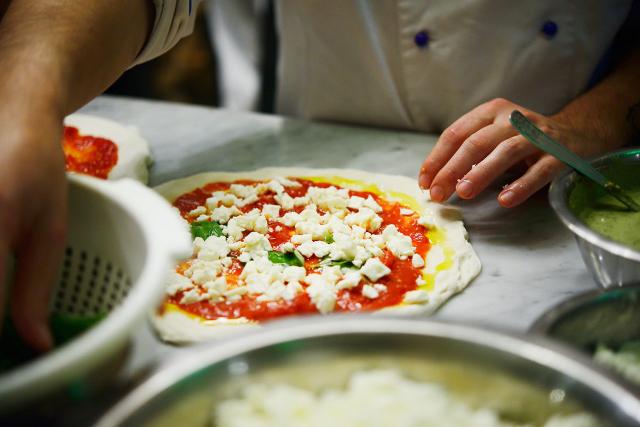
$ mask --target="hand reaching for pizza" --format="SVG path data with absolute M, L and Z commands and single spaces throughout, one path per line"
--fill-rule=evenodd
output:
M 457 120 L 442 133 L 437 143 L 422 165 L 419 177 L 420 187 L 429 189 L 432 200 L 439 202 L 446 201 L 455 191 L 461 199 L 473 199 L 507 170 L 522 164 L 526 165 L 526 172 L 502 190 L 498 196 L 498 202 L 504 207 L 513 207 L 519 205 L 551 181 L 565 167 L 561 162 L 533 146 L 510 125 L 509 116 L 514 109 L 518 109 L 541 128 L 544 132 L 586 158 L 605 151 L 609 148 L 608 138 L 601 137 L 599 132 L 586 132 L 564 113 L 549 117 L 536 113 L 504 99 L 495 99 L 477 107 Z

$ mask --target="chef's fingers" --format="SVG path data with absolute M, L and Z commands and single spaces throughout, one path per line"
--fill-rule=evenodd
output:
M 504 207 L 514 207 L 522 203 L 552 180 L 558 173 L 564 169 L 564 165 L 552 156 L 545 154 L 534 164 L 527 170 L 524 175 L 505 188 L 498 196 L 498 202 Z
M 64 250 L 66 231 L 66 199 L 63 204 L 57 207 L 56 211 L 39 216 L 40 224 L 36 221 L 24 243 L 18 247 L 17 254 L 16 273 L 11 298 L 11 308 L 12 318 L 19 334 L 29 346 L 41 351 L 45 351 L 51 348 L 53 343 L 52 337 L 48 324 L 49 303 L 55 279 L 59 269 Z
M 512 167 L 520 162 L 525 160 L 540 152 L 521 135 L 514 135 L 499 143 L 493 151 L 474 167 L 470 168 L 469 172 L 457 183 L 456 191 L 459 196 L 464 199 L 470 199 L 476 196 L 492 183 L 496 179 Z M 511 131 L 510 135 L 516 134 L 516 131 Z
M 447 163 L 456 152 L 464 141 L 477 131 L 492 123 L 495 118 L 483 103 L 483 105 L 462 116 L 446 129 L 441 134 L 438 141 L 423 163 L 420 170 L 419 177 L 419 183 L 422 188 L 430 188 L 433 180 L 438 173 Z
M 493 124 L 484 127 L 471 135 L 465 140 L 457 151 L 447 163 L 438 173 L 431 184 L 430 191 L 432 200 L 441 202 L 449 198 L 456 188 L 456 184 L 477 164 L 484 160 L 494 149 L 507 139 L 517 134 L 510 126 L 504 126 Z M 461 182 L 462 189 L 464 189 L 465 183 Z

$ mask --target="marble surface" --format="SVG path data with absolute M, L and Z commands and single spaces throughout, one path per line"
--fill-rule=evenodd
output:
M 423 159 L 436 142 L 436 136 L 329 124 L 313 123 L 271 116 L 225 111 L 186 105 L 101 96 L 80 111 L 112 119 L 126 125 L 135 126 L 149 142 L 155 162 L 151 170 L 150 179 L 152 185 L 200 172 L 219 170 L 249 170 L 269 166 L 293 166 L 350 168 L 415 177 Z M 586 271 L 572 235 L 563 227 L 549 206 L 544 191 L 521 207 L 508 210 L 498 206 L 495 195 L 506 181 L 497 184 L 475 201 L 452 199 L 449 203 L 461 210 L 473 244 L 483 264 L 483 271 L 466 290 L 451 300 L 435 314 L 435 318 L 524 332 L 546 310 L 572 295 L 595 288 L 596 284 Z M 142 376 L 158 362 L 162 363 L 188 349 L 161 344 L 147 326 L 136 335 L 130 359 L 124 375 L 130 378 Z

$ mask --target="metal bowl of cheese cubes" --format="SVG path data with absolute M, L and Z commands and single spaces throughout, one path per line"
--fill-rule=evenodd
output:
M 97 426 L 280 426 L 385 426 L 561 427 L 640 426 L 640 402 L 626 386 L 615 381 L 581 355 L 542 338 L 530 338 L 495 332 L 475 327 L 415 319 L 361 317 L 352 315 L 327 318 L 296 318 L 270 324 L 257 332 L 193 348 L 179 355 L 120 401 L 99 420 Z

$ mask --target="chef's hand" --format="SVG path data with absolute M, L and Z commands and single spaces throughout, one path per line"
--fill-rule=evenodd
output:
M 506 171 L 520 165 L 524 166 L 525 172 L 518 178 L 504 187 L 498 196 L 498 202 L 504 207 L 513 207 L 522 203 L 552 180 L 565 166 L 561 162 L 532 145 L 510 125 L 509 116 L 514 109 L 519 110 L 547 134 L 581 156 L 588 157 L 607 151 L 615 146 L 605 132 L 599 132 L 592 128 L 586 132 L 584 126 L 577 125 L 570 114 L 563 112 L 553 116 L 544 116 L 504 99 L 494 99 L 477 107 L 457 120 L 442 133 L 437 143 L 422 165 L 419 177 L 420 186 L 430 191 L 431 199 L 437 202 L 446 201 L 455 191 L 461 199 L 473 199 Z M 620 145 L 625 141 L 615 141 Z
M 503 99 L 495 99 L 477 107 L 457 120 L 442 133 L 437 143 L 422 165 L 419 180 L 421 187 L 430 189 L 431 199 L 437 202 L 444 202 L 455 192 L 463 199 L 474 198 L 505 172 L 515 166 L 524 162 L 528 167 L 527 171 L 519 178 L 504 188 L 497 198 L 503 207 L 512 207 L 521 203 L 549 182 L 563 168 L 563 164 L 551 156 L 543 153 L 532 145 L 510 125 L 509 116 L 514 109 L 518 109 L 554 139 L 574 148 L 586 138 L 567 124 L 550 117 L 543 116 Z
M 68 0 L 0 0 L 0 182 L 0 323 L 4 318 L 5 307 L 9 306 L 17 331 L 29 345 L 42 351 L 50 348 L 52 341 L 47 321 L 50 293 L 60 261 L 65 240 L 67 192 L 61 143 L 63 118 L 100 93 L 134 62 L 150 32 L 154 19 L 154 3 L 150 0 L 94 0 L 87 2 Z M 7 257 L 11 253 L 17 257 L 16 269 L 11 289 L 11 302 L 8 301 L 9 289 L 3 287 L 7 270 Z
M 0 289 L 0 323 L 3 318 L 3 309 L 7 302 L 15 328 L 29 346 L 42 351 L 51 348 L 52 340 L 48 325 L 48 308 L 51 292 L 64 248 L 66 227 L 67 189 L 63 154 L 61 149 L 62 119 L 54 109 L 35 100 L 23 102 L 25 93 L 13 93 L 15 89 L 0 88 L 0 99 L 4 100 L 0 108 L 0 239 L 0 285 L 4 285 L 4 279 L 7 275 L 7 261 L 9 253 L 15 256 L 14 280 L 9 289 Z M 6 299 L 10 292 L 11 298 L 10 304 Z
M 633 141 L 640 131 L 635 124 L 632 112 L 640 108 L 640 46 L 635 42 L 640 34 L 637 25 L 625 25 L 625 38 L 620 39 L 625 49 L 620 50 L 615 66 L 608 76 L 588 91 L 574 99 L 553 116 L 544 116 L 503 99 L 495 99 L 481 105 L 461 117 L 443 132 L 434 148 L 422 165 L 419 177 L 420 187 L 429 188 L 432 200 L 439 202 L 446 201 L 455 191 L 462 199 L 470 199 L 476 196 L 507 170 L 519 164 L 524 164 L 526 171 L 518 178 L 506 186 L 499 194 L 498 201 L 503 207 L 512 207 L 520 204 L 548 183 L 564 167 L 558 160 L 538 150 L 512 128 L 508 119 L 514 108 L 520 111 L 554 139 L 583 157 L 591 157 L 611 150 Z

